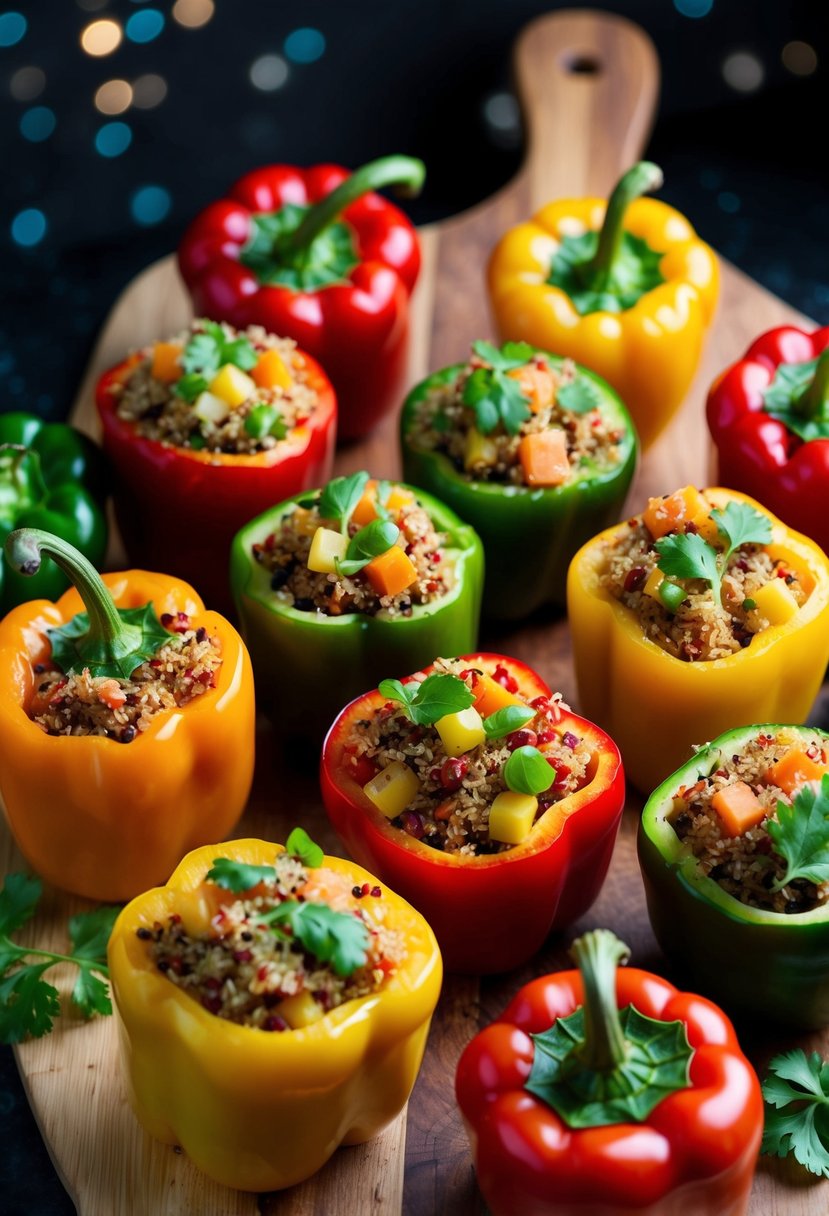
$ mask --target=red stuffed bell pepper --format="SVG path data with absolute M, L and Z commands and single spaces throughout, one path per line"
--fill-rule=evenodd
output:
M 392 184 L 413 195 L 421 188 L 425 171 L 422 162 L 405 156 L 389 156 L 368 164 L 351 174 L 336 165 L 319 165 L 306 170 L 284 165 L 266 166 L 247 174 L 232 187 L 229 196 L 208 206 L 192 223 L 179 246 L 179 268 L 192 296 L 196 314 L 230 322 L 240 328 L 254 323 L 291 338 L 321 362 L 336 389 L 340 412 L 338 432 L 342 440 L 363 437 L 399 399 L 405 379 L 409 328 L 409 298 L 419 273 L 420 253 L 415 229 L 399 209 L 373 191 Z
M 456 1076 L 456 1094 L 472 1148 L 479 1185 L 494 1216 L 742 1216 L 746 1211 L 763 1128 L 763 1105 L 759 1082 L 740 1049 L 731 1023 L 712 1002 L 677 989 L 656 975 L 636 969 L 616 970 L 628 950 L 609 930 L 596 930 L 575 942 L 571 951 L 579 969 L 541 977 L 522 988 L 500 1018 L 477 1035 L 462 1054 Z
M 322 792 L 328 815 L 350 853 L 421 911 L 436 933 L 447 970 L 476 974 L 500 972 L 522 965 L 537 952 L 550 932 L 571 922 L 592 904 L 607 872 L 624 803 L 624 776 L 617 747 L 602 730 L 568 711 L 534 671 L 517 660 L 488 653 L 438 661 L 425 672 L 401 681 L 382 681 L 380 688 L 354 700 L 338 717 L 325 740 L 321 766 Z M 393 754 L 410 756 L 410 765 L 385 760 L 386 735 Z M 537 785 L 523 783 L 538 776 Z
M 770 330 L 755 341 L 743 357 L 713 383 L 707 402 L 708 425 L 718 452 L 718 483 L 755 497 L 790 526 L 813 538 L 829 553 L 829 325 L 810 334 L 789 326 Z

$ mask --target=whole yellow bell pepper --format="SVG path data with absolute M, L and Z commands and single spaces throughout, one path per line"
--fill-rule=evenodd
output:
M 604 586 L 601 572 L 608 542 L 629 527 L 626 521 L 599 534 L 575 555 L 568 572 L 568 613 L 579 697 L 579 712 L 600 724 L 620 747 L 628 780 L 641 791 L 649 792 L 690 757 L 693 749 L 727 730 L 759 722 L 803 722 L 810 711 L 829 660 L 829 560 L 814 542 L 786 527 L 752 498 L 720 487 L 703 492 L 720 509 L 730 502 L 746 503 L 771 520 L 772 542 L 766 547 L 772 559 L 782 559 L 796 571 L 810 595 L 789 620 L 757 632 L 746 649 L 709 662 L 678 659 L 644 634 L 637 616 Z
M 699 362 L 705 334 L 716 307 L 719 276 L 717 258 L 681 214 L 661 201 L 638 197 L 663 183 L 659 167 L 643 161 L 624 174 L 608 201 L 595 198 L 567 199 L 553 202 L 503 236 L 489 260 L 488 281 L 494 321 L 501 340 L 521 340 L 571 358 L 603 376 L 621 396 L 633 419 L 644 449 L 651 444 L 672 417 L 688 391 Z
M 255 865 L 270 865 L 283 849 L 280 845 L 247 839 L 197 849 L 185 857 L 166 885 L 137 897 L 120 914 L 110 939 L 108 958 L 122 1058 L 132 1105 L 146 1132 L 165 1143 L 179 1144 L 199 1168 L 222 1185 L 258 1192 L 289 1187 L 316 1173 L 340 1145 L 362 1143 L 375 1135 L 399 1113 L 409 1096 L 419 1068 L 442 977 L 441 957 L 432 930 L 418 912 L 383 885 L 381 897 L 361 900 L 368 918 L 385 916 L 384 924 L 401 935 L 407 954 L 377 993 L 341 1004 L 308 1026 L 279 1033 L 237 1024 L 213 1014 L 156 968 L 145 941 L 136 934 L 178 912 L 189 934 L 207 932 L 215 906 L 204 878 L 219 856 Z M 321 864 L 347 876 L 349 885 L 376 887 L 376 880 L 358 865 L 326 855 Z

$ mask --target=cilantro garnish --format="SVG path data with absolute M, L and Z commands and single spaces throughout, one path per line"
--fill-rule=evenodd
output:
M 497 740 L 524 726 L 535 717 L 535 711 L 529 707 L 514 705 L 508 705 L 483 718 L 483 726 L 488 740 Z
M 585 376 L 576 376 L 573 380 L 561 385 L 556 392 L 556 403 L 562 408 L 579 415 L 587 413 L 599 407 L 601 398 L 597 388 Z
M 745 503 L 730 501 L 724 510 L 714 509 L 710 515 L 726 545 L 720 553 L 697 533 L 681 533 L 668 535 L 657 540 L 654 547 L 659 554 L 658 568 L 667 576 L 683 579 L 700 579 L 710 584 L 718 601 L 721 594 L 722 577 L 732 553 L 745 544 L 768 544 L 772 538 L 771 522 L 767 517 Z
M 369 478 L 369 474 L 363 470 L 351 475 L 334 478 L 322 490 L 318 504 L 320 516 L 325 520 L 330 520 L 338 525 L 342 533 L 346 533 L 351 515 L 361 498 Z
M 487 341 L 475 341 L 472 346 L 473 352 L 492 366 L 488 368 L 476 368 L 467 379 L 462 396 L 463 403 L 474 411 L 477 429 L 484 435 L 490 434 L 500 423 L 509 436 L 517 434 L 522 424 L 530 415 L 529 403 L 518 382 L 506 373 L 526 365 L 532 358 L 535 352 L 529 344 L 521 342 L 507 342 L 499 349 Z
M 820 884 L 829 880 L 829 774 L 824 774 L 818 791 L 807 783 L 794 794 L 792 806 L 780 800 L 777 805 L 777 819 L 768 819 L 766 826 L 777 852 L 786 860 L 786 873 L 770 889 L 777 892 L 797 878 Z
M 214 860 L 213 865 L 205 876 L 206 880 L 224 889 L 236 894 L 251 890 L 260 883 L 273 883 L 275 879 L 275 865 L 258 865 L 240 862 L 226 857 L 219 857 Z
M 369 943 L 369 931 L 362 919 L 350 913 L 340 913 L 323 904 L 287 900 L 257 918 L 257 923 L 266 924 L 277 930 L 284 928 L 289 930 L 292 940 L 296 940 L 321 963 L 330 964 L 337 975 L 346 976 L 366 963 Z
M 535 746 L 525 745 L 515 749 L 502 767 L 502 775 L 508 788 L 515 792 L 536 796 L 548 790 L 555 780 L 555 771 L 541 752 Z
M 406 684 L 394 679 L 387 679 L 380 682 L 378 690 L 385 698 L 399 702 L 410 720 L 417 725 L 433 725 L 443 717 L 469 708 L 474 703 L 474 697 L 464 680 L 447 673 L 440 674 L 436 673 L 429 676 L 421 682 L 412 681 Z
M 771 1060 L 768 1075 L 762 1085 L 765 1102 L 765 1121 L 761 1153 L 782 1157 L 791 1155 L 810 1172 L 819 1176 L 829 1177 L 829 1065 L 816 1051 L 807 1056 L 801 1048 L 780 1054 Z
M 220 323 L 209 321 L 203 323 L 203 331 L 193 335 L 188 342 L 182 354 L 181 361 L 185 374 L 195 374 L 211 377 L 224 365 L 230 363 L 245 371 L 251 370 L 256 364 L 259 356 L 246 337 L 231 338 Z
M 9 936 L 30 919 L 42 894 L 42 884 L 39 879 L 19 873 L 8 874 L 0 894 L 0 1041 L 7 1044 L 22 1041 L 26 1036 L 40 1037 L 50 1032 L 61 1008 L 57 989 L 42 978 L 45 972 L 60 961 L 77 965 L 79 971 L 70 1000 L 86 1019 L 96 1013 L 108 1015 L 112 1010 L 107 982 L 106 948 L 112 928 L 120 909 L 116 907 L 103 907 L 71 917 L 68 927 L 72 953 L 67 955 L 18 945 Z
M 348 577 L 360 571 L 375 558 L 386 552 L 395 545 L 400 534 L 399 527 L 386 519 L 375 519 L 357 532 L 350 540 L 344 560 L 335 559 L 336 570 L 340 575 Z

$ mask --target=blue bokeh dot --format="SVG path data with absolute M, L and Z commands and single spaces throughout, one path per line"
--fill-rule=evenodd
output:
M 130 209 L 133 219 L 142 226 L 152 226 L 161 222 L 168 215 L 171 205 L 171 197 L 169 191 L 158 185 L 147 185 L 136 190 L 130 199 Z
M 125 122 L 114 121 L 105 124 L 99 129 L 95 137 L 95 147 L 99 154 L 108 158 L 113 158 L 119 156 L 128 149 L 132 140 L 132 133 L 130 128 Z
M 19 43 L 26 33 L 27 27 L 26 18 L 20 13 L 13 10 L 0 14 L 0 47 L 10 47 Z
M 162 32 L 165 22 L 163 14 L 158 9 L 144 9 L 131 15 L 126 23 L 125 30 L 126 36 L 130 41 L 142 44 L 151 42 Z
M 691 18 L 701 18 L 707 16 L 711 11 L 713 7 L 713 0 L 673 0 L 674 6 L 680 15 Z
M 10 378 L 7 386 L 10 392 L 14 394 L 21 394 L 25 388 L 25 379 L 19 375 L 15 375 Z
M 47 226 L 46 218 L 42 211 L 35 208 L 28 208 L 19 212 L 13 219 L 11 225 L 11 235 L 14 242 L 19 245 L 27 248 L 35 246 L 42 240 L 46 232 Z
M 56 128 L 56 118 L 54 112 L 47 106 L 35 106 L 25 111 L 20 120 L 20 131 L 23 137 L 31 142 L 41 142 L 49 138 Z
M 286 38 L 284 44 L 284 51 L 289 60 L 301 64 L 309 64 L 321 58 L 326 48 L 326 41 L 324 36 L 318 29 L 307 27 L 292 31 Z
M 740 198 L 734 193 L 730 191 L 723 191 L 719 193 L 717 200 L 719 208 L 729 214 L 734 214 L 740 210 L 741 204 Z
M 15 358 L 13 353 L 7 349 L 0 351 L 0 376 L 4 376 L 12 372 L 15 366 Z

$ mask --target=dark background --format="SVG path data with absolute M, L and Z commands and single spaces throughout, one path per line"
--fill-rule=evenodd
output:
M 523 23 L 557 5 L 543 0 L 243 0 L 39 0 L 8 7 L 0 0 L 0 135 L 5 172 L 0 217 L 0 411 L 25 408 L 57 418 L 67 413 L 98 329 L 117 294 L 142 267 L 173 249 L 190 217 L 245 171 L 267 161 L 358 163 L 395 150 L 420 155 L 428 165 L 427 189 L 409 210 L 418 222 L 443 217 L 483 199 L 514 174 L 523 155 L 520 116 L 510 90 L 509 46 Z M 662 197 L 687 214 L 705 239 L 774 292 L 823 323 L 829 318 L 825 120 L 829 95 L 826 0 L 624 0 L 604 6 L 640 22 L 654 39 L 663 64 L 662 104 L 648 154 L 666 170 Z M 74 1211 L 50 1166 L 7 1050 L 0 1053 L 0 1209 L 8 1216 L 63 1216 Z M 81 36 L 96 21 L 117 21 L 122 41 L 111 53 L 95 57 L 82 48 Z M 95 103 L 118 91 L 135 101 L 120 113 L 104 113 Z

